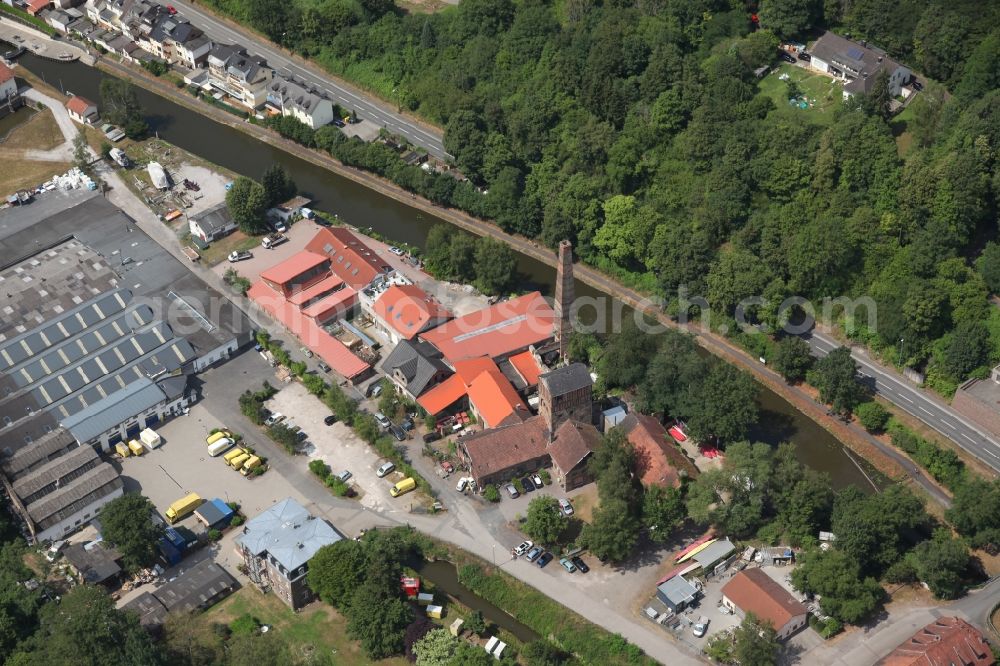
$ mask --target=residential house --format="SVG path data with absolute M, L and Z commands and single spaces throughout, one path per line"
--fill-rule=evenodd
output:
M 62 9 L 53 9 L 41 12 L 39 16 L 45 20 L 45 22 L 53 28 L 64 34 L 70 31 L 70 26 L 78 19 Z
M 738 572 L 722 588 L 722 604 L 732 610 L 741 618 L 752 612 L 762 622 L 769 623 L 775 629 L 778 640 L 785 640 L 807 624 L 808 609 L 786 589 L 773 579 L 763 569 L 753 568 Z
M 448 377 L 452 371 L 442 362 L 439 352 L 428 343 L 404 339 L 400 341 L 382 363 L 382 371 L 394 384 L 398 390 L 415 401 L 426 391 Z
M 85 98 L 74 95 L 65 104 L 69 115 L 71 119 L 78 123 L 86 125 L 95 125 L 99 120 L 98 110 L 96 104 Z
M 374 303 L 373 311 L 376 328 L 395 344 L 402 340 L 412 340 L 420 333 L 446 322 L 453 316 L 442 304 L 415 285 L 393 285 L 384 291 Z
M 326 98 L 326 94 L 319 90 L 281 77 L 270 84 L 267 99 L 284 116 L 293 117 L 314 130 L 331 123 L 334 119 L 332 103 Z
M 210 51 L 207 58 L 209 81 L 211 86 L 252 110 L 266 103 L 268 90 L 274 73 L 263 57 L 249 55 L 245 47 L 237 44 L 230 45 L 216 44 Z
M 313 600 L 315 595 L 306 583 L 309 562 L 319 549 L 343 539 L 342 535 L 323 519 L 313 516 L 300 504 L 290 497 L 277 503 L 245 524 L 241 534 L 235 539 L 235 546 L 245 565 L 248 577 L 259 586 L 269 589 L 295 611 Z
M 6 102 L 14 99 L 18 97 L 18 89 L 13 70 L 2 62 L 0 62 L 0 102 Z
M 303 208 L 307 207 L 311 201 L 308 197 L 297 195 L 288 200 L 277 205 L 268 211 L 268 215 L 287 223 L 297 216 L 301 216 Z
M 666 487 L 679 488 L 685 478 L 692 479 L 698 475 L 697 468 L 668 437 L 667 432 L 659 420 L 652 416 L 640 414 L 626 414 L 622 411 L 623 416 L 618 425 L 626 435 L 627 439 L 632 445 L 636 455 L 636 472 L 644 486 L 658 485 Z
M 144 39 L 138 40 L 139 45 L 152 54 L 170 64 L 179 64 L 192 69 L 201 66 L 205 61 L 212 47 L 211 41 L 198 29 L 180 15 L 165 13 L 158 13 L 152 22 L 151 27 Z
M 991 649 L 981 632 L 963 619 L 951 616 L 944 616 L 937 618 L 900 644 L 888 655 L 877 662 L 876 666 L 992 666 L 995 662 Z
M 212 242 L 226 236 L 236 230 L 238 226 L 232 218 L 224 201 L 204 211 L 189 218 L 189 232 L 207 243 Z
M 871 92 L 875 81 L 881 72 L 888 74 L 888 83 L 891 96 L 900 96 L 903 87 L 913 75 L 909 69 L 893 60 L 882 50 L 868 44 L 864 41 L 856 42 L 827 31 L 823 33 L 810 50 L 811 59 L 807 62 L 810 68 L 827 74 L 845 82 L 843 93 L 845 99 L 857 94 L 867 94 Z
M 342 227 L 322 228 L 307 244 L 305 250 L 323 255 L 330 259 L 330 270 L 348 285 L 360 292 L 374 283 L 381 283 L 394 273 L 394 269 L 351 231 Z
M 26 7 L 26 11 L 33 16 L 37 16 L 44 10 L 48 9 L 51 5 L 51 0 L 28 0 Z

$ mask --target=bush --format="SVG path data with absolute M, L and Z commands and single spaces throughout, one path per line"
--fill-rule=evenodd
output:
M 259 629 L 261 624 L 258 619 L 247 613 L 237 618 L 230 623 L 229 627 L 233 635 L 250 634 L 256 633 Z
M 545 485 L 551 485 L 552 481 L 551 476 L 548 470 L 543 469 L 538 472 L 540 477 Z
M 485 487 L 483 493 L 483 497 L 488 501 L 494 503 L 500 502 L 501 498 L 500 492 L 496 486 L 491 484 Z
M 963 463 L 954 451 L 938 447 L 933 443 L 920 437 L 896 421 L 891 421 L 888 427 L 888 431 L 893 444 L 911 456 L 916 462 L 930 473 L 934 478 L 953 491 L 966 482 L 968 475 Z
M 348 484 L 337 477 L 333 475 L 331 475 L 325 478 L 324 482 L 333 494 L 339 497 L 345 496 L 348 492 L 350 488 Z
M 235 527 L 241 526 L 245 521 L 244 517 L 240 515 L 237 515 L 232 518 L 230 522 L 230 526 Z
M 519 478 L 514 478 L 512 483 L 517 491 L 521 495 L 525 494 L 524 488 Z
M 207 534 L 209 541 L 215 542 L 221 540 L 222 536 L 222 532 L 217 529 L 213 528 L 208 530 Z
M 315 458 L 314 460 L 310 461 L 308 466 L 311 472 L 325 481 L 331 474 L 330 468 L 324 461 Z
M 874 401 L 870 401 L 861 404 L 856 408 L 855 413 L 859 421 L 866 430 L 872 433 L 878 433 L 883 432 L 890 416 L 887 410 L 880 404 Z

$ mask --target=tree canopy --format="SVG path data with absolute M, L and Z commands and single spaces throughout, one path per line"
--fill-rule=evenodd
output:
M 105 505 L 100 511 L 99 517 L 105 539 L 116 547 L 121 555 L 126 569 L 133 572 L 154 563 L 158 555 L 157 543 L 163 535 L 163 527 L 151 520 L 155 508 L 149 499 L 137 493 L 126 493 Z
M 226 195 L 226 203 L 231 216 L 243 232 L 251 235 L 263 233 L 267 230 L 265 215 L 268 204 L 267 193 L 262 185 L 248 178 L 240 176 L 235 180 Z

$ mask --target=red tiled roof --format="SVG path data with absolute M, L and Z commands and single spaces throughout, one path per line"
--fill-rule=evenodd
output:
M 536 458 L 543 458 L 548 452 L 546 448 L 547 437 L 544 420 L 538 415 L 520 423 L 480 432 L 463 439 L 460 446 L 467 452 L 472 475 L 478 480 Z
M 303 309 L 302 312 L 306 316 L 323 320 L 329 318 L 328 313 L 335 310 L 345 311 L 353 306 L 357 300 L 357 292 L 353 289 L 349 287 L 345 287 L 336 291 Z
M 332 270 L 348 284 L 357 289 L 367 287 L 378 274 L 388 272 L 392 268 L 353 233 L 345 228 L 335 227 L 321 229 L 306 246 L 307 250 L 330 257 Z
M 482 373 L 491 370 L 498 370 L 496 363 L 490 358 L 486 356 L 476 358 L 470 358 L 454 362 L 453 365 L 456 373 L 462 380 L 467 387 Z
M 297 308 L 286 301 L 282 295 L 260 280 L 250 288 L 247 295 L 278 320 L 307 347 L 323 359 L 335 371 L 346 378 L 350 379 L 368 370 L 370 366 L 352 353 L 345 345 L 322 329 L 314 320 L 302 314 Z
M 517 372 L 524 380 L 527 386 L 530 387 L 537 385 L 541 371 L 537 362 L 532 352 L 527 350 L 509 358 L 511 364 Z
M 722 594 L 745 613 L 753 612 L 760 620 L 770 622 L 775 630 L 780 631 L 792 618 L 808 613 L 807 608 L 793 597 L 790 592 L 783 587 L 762 570 L 754 568 L 738 572 L 722 589 Z
M 0 62 L 0 84 L 10 80 L 14 78 L 14 74 L 13 70 L 8 67 L 2 62 Z
M 509 417 L 519 413 L 526 417 L 529 413 L 525 404 L 512 385 L 495 365 L 492 369 L 482 372 L 473 380 L 468 389 L 469 400 L 482 420 L 486 428 L 495 428 Z
M 72 96 L 66 103 L 66 108 L 70 111 L 80 116 L 84 116 L 86 114 L 89 107 L 97 107 L 94 103 L 80 96 Z
M 681 485 L 682 470 L 689 479 L 697 476 L 697 469 L 680 450 L 666 439 L 667 432 L 657 419 L 649 415 L 629 414 L 619 425 L 627 434 L 628 441 L 633 445 L 636 455 L 636 471 L 645 486 L 654 485 L 669 486 L 677 488 Z
M 555 319 L 555 313 L 538 291 L 502 302 L 453 320 L 443 325 L 421 334 L 421 338 L 431 343 L 442 352 L 443 356 L 453 363 L 458 360 L 486 355 L 496 359 L 552 338 Z
M 303 273 L 314 268 L 327 260 L 325 256 L 305 250 L 299 252 L 285 260 L 261 272 L 260 277 L 276 284 L 283 285 Z
M 593 425 L 570 420 L 564 422 L 556 429 L 549 447 L 549 452 L 554 462 L 564 474 L 567 474 L 600 445 L 600 435 Z
M 980 632 L 964 620 L 954 617 L 940 617 L 920 630 L 901 644 L 886 657 L 879 662 L 878 666 L 990 666 L 995 663 L 989 646 Z
M 288 298 L 288 302 L 294 305 L 301 305 L 312 299 L 317 297 L 326 292 L 337 288 L 344 283 L 340 278 L 334 275 L 330 275 L 317 283 L 295 293 Z
M 436 300 L 427 295 L 424 291 L 415 285 L 393 285 L 386 290 L 374 304 L 374 312 L 384 321 L 406 339 L 411 339 L 426 327 L 430 322 L 450 318 L 452 314 Z
M 29 13 L 36 14 L 50 5 L 51 0 L 30 0 L 27 4 Z
M 434 416 L 441 412 L 467 394 L 467 387 L 459 375 L 452 376 L 428 390 L 419 396 L 417 400 L 421 407 Z

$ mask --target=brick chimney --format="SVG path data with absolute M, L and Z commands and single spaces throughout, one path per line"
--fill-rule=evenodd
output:
M 574 284 L 572 243 L 568 240 L 562 240 L 558 247 L 558 255 L 557 276 L 555 288 L 555 311 L 557 319 L 557 336 L 560 356 L 563 361 L 567 361 L 567 354 L 569 339 L 572 332 L 571 321 L 571 308 L 575 297 Z

